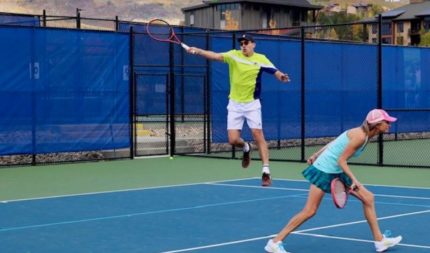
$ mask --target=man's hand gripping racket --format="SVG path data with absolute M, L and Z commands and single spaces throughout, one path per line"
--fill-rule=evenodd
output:
M 148 34 L 152 39 L 163 42 L 169 42 L 181 45 L 186 51 L 193 54 L 197 53 L 193 50 L 190 51 L 190 47 L 181 41 L 176 35 L 173 28 L 169 23 L 164 20 L 160 19 L 154 19 L 150 21 L 149 22 L 146 27 L 146 30 Z
M 333 200 L 334 203 L 337 208 L 344 208 L 346 205 L 348 199 L 348 195 L 351 194 L 356 195 L 355 191 L 359 190 L 358 189 L 358 186 L 354 184 L 349 187 L 348 187 L 338 178 L 336 178 L 331 181 L 331 193 Z

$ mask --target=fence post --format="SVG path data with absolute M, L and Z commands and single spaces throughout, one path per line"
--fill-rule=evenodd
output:
M 175 99 L 176 91 L 174 69 L 174 48 L 173 43 L 169 43 L 169 72 L 170 94 L 170 149 L 170 155 L 172 158 L 175 154 L 176 139 L 175 124 L 176 109 L 175 108 Z
M 118 16 L 115 16 L 115 31 L 118 32 L 119 30 L 119 20 Z
M 382 108 L 383 105 L 382 100 L 382 16 L 380 13 L 378 16 L 378 39 L 377 60 L 377 108 Z M 383 134 L 379 134 L 378 139 L 378 159 L 377 164 L 380 166 L 384 165 L 383 156 L 384 147 L 383 142 Z
M 305 77 L 305 29 L 302 25 L 300 30 L 301 32 L 301 161 L 305 161 L 305 129 Z
M 42 26 L 45 27 L 46 27 L 47 21 L 46 15 L 46 11 L 44 8 L 43 12 L 42 21 Z
M 130 120 L 129 118 L 130 126 L 130 159 L 133 159 L 135 154 L 135 125 L 136 119 L 135 121 L 136 113 L 136 77 L 134 73 L 134 67 L 133 69 L 134 59 L 134 43 L 133 26 L 130 26 L 129 33 L 129 38 L 130 42 L 129 47 L 129 72 L 130 98 Z
M 206 151 L 209 155 L 211 152 L 211 140 L 212 142 L 211 135 L 211 88 L 210 83 L 211 77 L 211 73 L 210 69 L 211 65 L 211 61 L 210 60 L 206 60 L 206 76 L 204 82 L 205 87 L 205 91 L 206 91 L 204 95 L 205 97 L 205 107 L 204 112 L 205 116 L 206 132 L 206 141 L 207 148 L 206 146 Z M 210 38 L 209 33 L 210 32 L 206 31 L 206 48 L 207 50 L 211 49 Z
M 80 11 L 83 9 L 77 8 L 76 8 L 76 25 L 77 29 L 81 29 L 81 24 Z

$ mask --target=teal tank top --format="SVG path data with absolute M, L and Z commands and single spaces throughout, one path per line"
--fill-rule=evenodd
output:
M 338 160 L 346 148 L 350 141 L 347 135 L 347 131 L 345 131 L 333 141 L 329 144 L 327 148 L 322 152 L 313 164 L 313 166 L 322 171 L 329 174 L 338 173 L 342 173 L 343 171 L 339 165 Z M 366 136 L 366 142 L 351 156 L 356 157 L 360 156 L 366 145 L 368 140 Z

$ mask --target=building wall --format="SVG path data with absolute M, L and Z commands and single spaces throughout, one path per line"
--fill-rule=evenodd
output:
M 202 27 L 212 27 L 214 22 L 214 17 L 212 7 L 207 7 L 209 8 L 204 8 L 195 10 L 190 12 L 186 12 L 185 15 L 185 23 L 187 26 Z M 194 24 L 190 24 L 190 16 L 194 14 Z
M 293 9 L 275 7 L 271 6 L 267 6 L 262 5 L 258 6 L 249 4 L 243 4 L 243 10 L 242 29 L 261 29 L 276 28 L 293 26 L 293 18 L 292 16 L 295 11 L 298 12 L 298 9 L 293 10 Z M 300 13 L 298 16 L 300 17 Z
M 409 45 L 411 44 L 411 40 L 409 35 L 409 31 L 411 28 L 411 23 L 409 22 L 404 22 L 404 31 L 403 36 L 405 37 L 404 39 L 404 43 L 405 41 L 404 45 Z
M 394 37 L 393 35 L 394 39 L 393 44 L 400 45 L 408 45 L 410 44 L 410 40 L 408 32 L 410 27 L 410 22 L 406 21 L 402 21 L 398 22 L 394 22 Z M 399 28 L 399 23 L 402 23 L 403 25 L 403 30 L 402 32 Z
M 406 20 L 401 22 L 403 22 L 403 32 L 398 31 L 398 22 L 393 22 L 392 25 L 393 26 L 392 31 L 393 31 L 392 36 L 392 44 L 399 45 L 405 45 L 403 46 L 411 45 L 411 38 L 409 32 L 411 29 L 411 22 Z M 369 25 L 368 28 L 369 39 L 368 42 L 370 43 L 374 42 L 373 43 L 377 42 L 378 38 L 378 33 L 373 34 L 372 29 L 372 25 Z M 399 44 L 398 37 L 402 37 L 404 42 L 400 43 Z
M 241 3 L 243 4 L 227 5 L 232 8 L 219 7 L 222 5 L 213 5 L 203 8 L 185 12 L 185 25 L 189 26 L 209 28 L 230 30 L 247 29 L 261 29 L 286 27 L 304 25 L 306 24 L 308 14 L 306 9 L 288 7 L 284 6 L 278 6 L 247 3 Z M 190 15 L 194 13 L 194 24 L 190 25 Z M 222 17 L 225 19 L 221 22 Z

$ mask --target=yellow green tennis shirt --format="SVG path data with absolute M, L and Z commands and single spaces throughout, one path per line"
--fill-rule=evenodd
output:
M 267 59 L 265 55 L 256 53 L 249 57 L 247 57 L 239 50 L 231 50 L 222 54 L 224 60 L 229 66 L 230 91 L 229 98 L 236 102 L 243 103 L 247 103 L 260 98 L 261 92 L 261 78 L 262 72 L 267 72 L 273 75 L 277 70 L 271 62 Z

